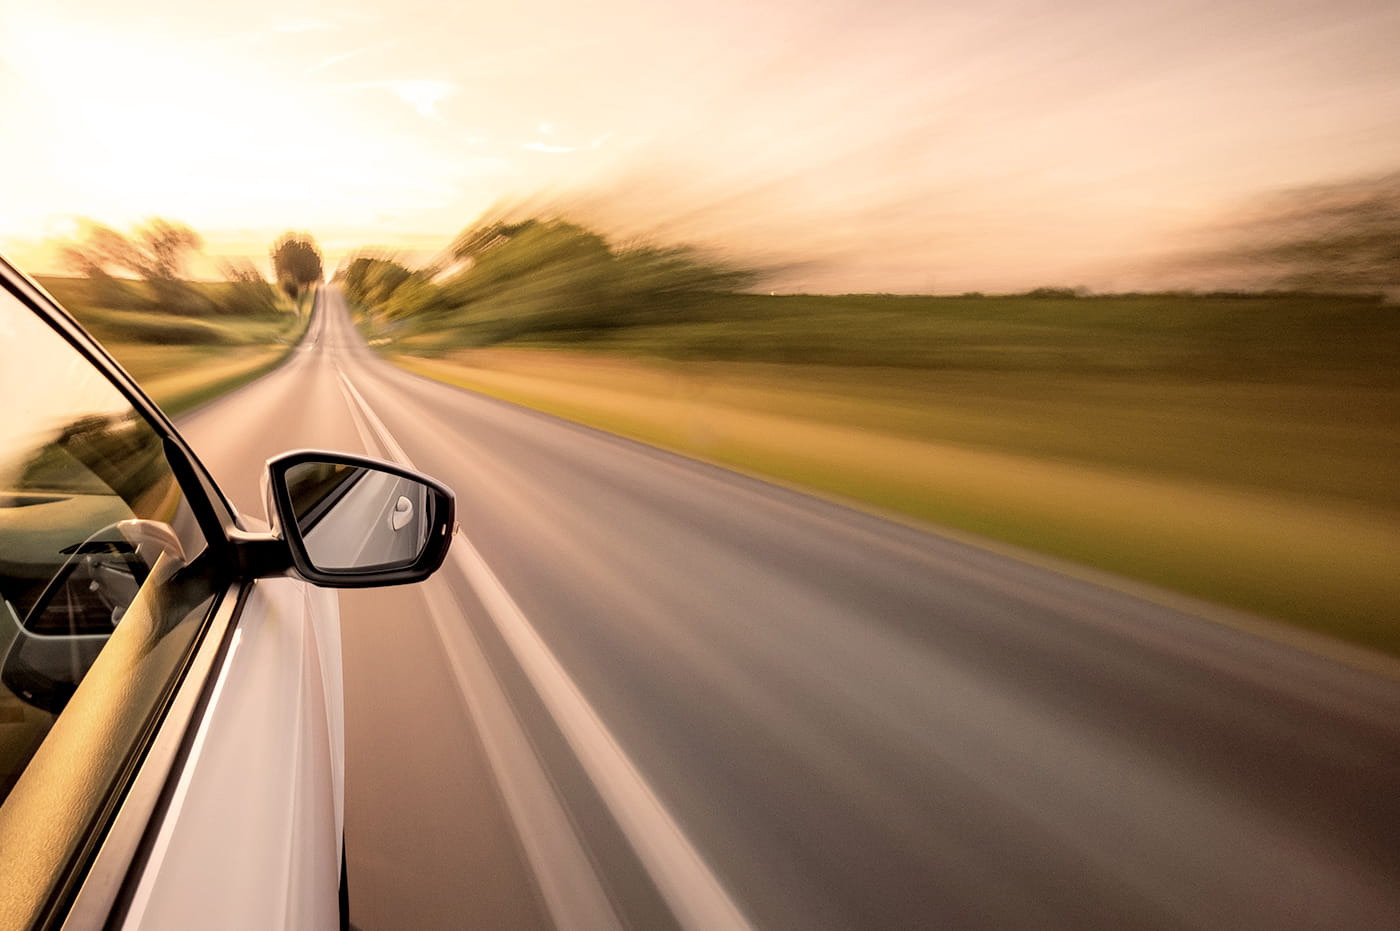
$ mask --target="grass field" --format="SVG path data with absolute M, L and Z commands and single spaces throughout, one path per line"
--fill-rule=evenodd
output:
M 299 338 L 307 317 L 296 314 L 288 302 L 278 314 L 247 316 L 221 315 L 189 316 L 146 310 L 117 309 L 91 305 L 86 280 L 54 277 L 38 280 L 101 343 L 169 415 L 175 416 L 254 379 L 275 367 Z M 217 289 L 217 283 L 200 286 Z
M 725 314 L 775 301 L 803 312 L 729 327 L 673 325 L 578 342 L 557 339 L 486 349 L 423 349 L 424 333 L 391 345 L 402 365 L 426 374 L 692 455 L 908 516 L 1002 540 L 1400 655 L 1400 573 L 1395 572 L 1400 539 L 1400 307 L 1312 297 L 1067 299 L 742 298 Z M 823 364 L 774 363 L 773 356 L 821 343 L 832 347 Z M 857 322 L 859 307 L 880 311 Z
M 708 296 L 650 314 L 647 323 L 570 331 L 540 331 L 518 336 L 505 346 L 557 348 L 660 358 L 937 371 L 1008 371 L 1143 376 L 1153 374 L 1208 381 L 1400 382 L 1395 365 L 1400 336 L 1400 308 L 1369 299 L 1297 294 L 1176 296 L 1161 294 L 1067 298 L 855 295 L 839 296 L 733 294 Z M 470 305 L 461 311 L 462 326 L 440 319 L 398 321 L 371 334 L 390 337 L 402 350 L 429 354 L 473 346 Z

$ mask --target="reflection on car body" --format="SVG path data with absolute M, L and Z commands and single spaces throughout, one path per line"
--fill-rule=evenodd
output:
M 22 620 L 9 600 L 3 602 L 5 619 L 12 627 L 6 631 L 11 640 L 0 669 L 0 682 L 14 694 L 30 704 L 56 715 L 61 710 L 147 580 L 158 559 L 168 557 L 183 563 L 183 548 L 170 526 L 156 521 L 132 519 L 104 527 L 79 544 L 59 550 L 67 558 L 41 592 Z

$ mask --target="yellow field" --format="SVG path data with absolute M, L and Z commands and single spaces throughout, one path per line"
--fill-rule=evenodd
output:
M 177 414 L 254 378 L 275 367 L 286 354 L 286 347 L 222 347 L 215 353 L 204 348 L 186 349 L 171 347 L 153 347 L 143 344 L 118 345 L 107 347 L 167 414 Z
M 1389 506 L 1392 489 L 1378 489 L 1370 502 L 1362 492 L 1372 468 L 1360 452 L 1346 495 L 1334 494 L 1319 475 L 1316 489 L 1270 477 L 1254 482 L 1229 474 L 1229 462 L 1271 462 L 1283 454 L 1266 443 L 1215 436 L 1216 420 L 1239 413 L 1202 408 L 1196 428 L 1197 457 L 1224 463 L 1215 474 L 1156 466 L 1156 456 L 1134 462 L 1119 442 L 1085 439 L 1077 456 L 1047 454 L 1028 420 L 1020 447 L 940 441 L 938 424 L 953 417 L 969 422 L 945 432 L 977 437 L 979 416 L 1015 430 L 1002 411 L 979 410 L 973 399 L 986 395 L 949 382 L 941 393 L 865 374 L 866 390 L 857 389 L 859 374 L 767 366 L 660 363 L 531 351 L 470 350 L 437 360 L 398 358 L 399 364 L 429 376 L 691 455 L 891 512 L 1007 542 L 1400 654 L 1400 574 L 1394 571 L 1395 554 L 1400 553 L 1400 512 Z M 1061 414 L 1076 418 L 1115 414 L 1108 401 L 1085 401 L 1083 391 Z M 1176 441 L 1190 448 L 1193 427 L 1178 422 Z M 1152 396 L 1160 399 L 1171 389 L 1154 385 Z

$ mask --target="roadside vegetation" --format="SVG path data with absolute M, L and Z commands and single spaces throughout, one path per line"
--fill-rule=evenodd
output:
M 1021 546 L 1400 654 L 1400 576 L 1393 569 L 1400 533 L 1400 309 L 1374 294 L 1297 291 L 1092 295 L 1064 287 L 1003 296 L 772 295 L 749 292 L 758 276 L 706 260 L 694 251 L 615 247 L 598 234 L 561 220 L 482 225 L 463 234 L 444 263 L 413 270 L 386 256 L 363 256 L 347 266 L 342 279 L 367 336 L 386 354 L 411 370 L 692 455 L 920 520 Z
M 200 237 L 186 226 L 157 219 L 126 234 L 93 224 L 65 249 L 64 260 L 73 275 L 40 277 L 39 282 L 94 335 L 170 415 L 181 413 L 246 383 L 275 367 L 300 337 L 309 317 L 314 283 L 321 276 L 318 251 L 313 268 L 304 253 L 316 251 L 310 239 L 289 234 L 275 244 L 270 257 L 281 287 L 273 287 L 249 261 L 223 265 L 224 281 L 191 281 L 183 273 L 189 258 L 203 246 Z

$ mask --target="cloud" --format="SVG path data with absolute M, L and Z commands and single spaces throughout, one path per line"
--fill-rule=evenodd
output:
M 388 90 L 425 117 L 441 119 L 437 111 L 438 104 L 459 89 L 459 85 L 448 81 L 434 80 L 401 79 L 359 83 L 354 86 L 380 88 Z
M 306 69 L 306 74 L 314 73 L 367 53 L 387 48 L 397 45 L 400 40 L 390 39 L 371 44 L 352 50 L 327 57 L 318 63 Z
M 531 151 L 547 153 L 569 153 L 578 151 L 580 147 L 575 147 L 556 145 L 538 141 L 521 144 L 523 149 Z
M 611 131 L 599 136 L 587 144 L 579 146 L 570 146 L 560 145 L 544 141 L 533 141 L 522 144 L 522 148 L 529 151 L 554 154 L 564 154 L 587 150 L 595 150 L 599 148 L 614 135 Z M 540 129 L 545 135 L 552 135 L 554 129 L 548 124 L 541 124 Z
M 321 20 L 306 18 L 284 20 L 273 25 L 272 30 L 276 32 L 293 33 L 327 30 L 337 28 L 335 24 Z

